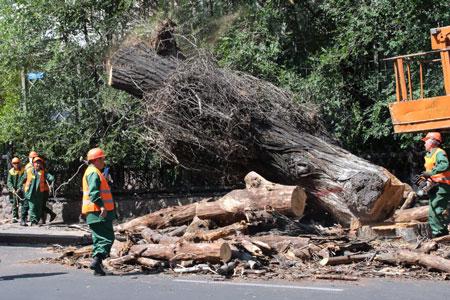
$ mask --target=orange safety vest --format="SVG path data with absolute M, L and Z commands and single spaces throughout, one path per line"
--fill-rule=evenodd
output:
M 87 180 L 87 176 L 93 173 L 95 173 L 99 176 L 101 181 L 100 186 L 100 196 L 104 204 L 105 209 L 108 211 L 114 211 L 114 204 L 110 188 L 108 183 L 101 172 L 93 165 L 89 165 L 84 174 L 82 181 L 83 196 L 82 197 L 82 214 L 86 214 L 90 212 L 100 211 L 100 206 L 92 202 L 91 201 L 89 193 L 89 188 Z
M 29 171 L 28 170 L 33 168 L 33 166 L 31 162 L 28 162 L 25 166 L 25 171 Z
M 27 174 L 26 181 L 24 185 L 24 191 L 26 192 L 28 191 L 32 181 L 33 180 L 36 178 L 36 170 L 33 168 L 26 170 Z M 49 191 L 49 188 L 46 182 L 45 178 L 45 174 L 44 170 L 38 171 L 38 173 L 40 175 L 39 184 L 39 190 L 40 192 L 44 192 Z
M 429 157 L 426 156 L 424 157 L 425 161 L 424 167 L 425 167 L 426 172 L 431 172 L 434 167 L 435 167 L 437 154 L 443 152 L 444 155 L 447 156 L 444 150 L 439 148 L 437 148 L 433 154 Z M 441 173 L 434 175 L 430 177 L 432 181 L 439 183 L 449 184 L 450 186 L 450 170 L 448 170 Z

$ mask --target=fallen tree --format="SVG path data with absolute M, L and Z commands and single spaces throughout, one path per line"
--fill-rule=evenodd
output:
M 209 56 L 201 54 L 187 60 L 180 60 L 172 55 L 162 56 L 149 45 L 138 43 L 121 46 L 112 56 L 108 64 L 109 82 L 111 86 L 142 98 L 141 120 L 143 129 L 142 136 L 149 146 L 156 150 L 166 159 L 189 168 L 220 174 L 240 176 L 252 170 L 271 180 L 284 184 L 304 186 L 312 202 L 329 212 L 337 221 L 349 225 L 353 217 L 365 222 L 380 221 L 391 215 L 402 199 L 404 185 L 386 170 L 352 154 L 338 146 L 330 139 L 316 108 L 310 104 L 296 100 L 293 94 L 247 74 L 219 68 Z M 161 32 L 167 34 L 167 29 Z

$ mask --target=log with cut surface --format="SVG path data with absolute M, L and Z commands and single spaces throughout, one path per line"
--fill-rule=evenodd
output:
M 209 219 L 222 225 L 231 224 L 234 222 L 246 219 L 245 212 L 253 210 L 262 210 L 268 208 L 272 209 L 289 216 L 300 217 L 303 213 L 305 207 L 306 195 L 303 189 L 297 186 L 288 186 L 271 183 L 271 188 L 263 187 L 258 188 L 250 187 L 245 189 L 232 191 L 216 201 L 206 202 L 201 202 L 180 206 L 166 208 L 129 221 L 118 226 L 118 231 L 130 231 L 141 226 L 147 226 L 153 228 L 161 228 L 188 223 L 196 217 L 203 219 Z M 260 176 L 255 173 L 250 173 L 252 178 Z

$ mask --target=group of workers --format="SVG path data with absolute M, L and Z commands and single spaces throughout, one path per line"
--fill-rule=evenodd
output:
M 47 203 L 49 195 L 49 187 L 54 181 L 54 176 L 45 171 L 45 161 L 35 151 L 31 151 L 29 155 L 29 162 L 23 167 L 21 161 L 18 157 L 14 157 L 11 162 L 12 166 L 8 173 L 7 184 L 8 192 L 10 193 L 9 197 L 12 207 L 13 218 L 12 222 L 16 223 L 20 221 L 20 225 L 24 226 L 28 226 L 27 220 L 29 215 L 30 225 L 36 225 L 40 222 L 45 224 L 49 214 L 50 216 L 50 222 L 54 220 L 56 215 L 51 209 L 47 207 Z M 19 207 L 20 209 L 20 218 L 19 217 Z
M 93 249 L 92 255 L 93 259 L 90 268 L 94 271 L 94 275 L 104 276 L 105 273 L 102 267 L 102 261 L 109 256 L 110 251 L 115 238 L 112 221 L 115 219 L 115 205 L 113 200 L 111 190 L 107 178 L 109 174 L 102 173 L 106 167 L 105 162 L 105 154 L 103 150 L 99 148 L 92 148 L 87 154 L 87 160 L 89 164 L 85 171 L 82 181 L 82 213 L 86 218 L 86 222 L 92 231 Z M 48 208 L 46 204 L 49 194 L 49 187 L 54 181 L 54 176 L 45 171 L 45 161 L 33 150 L 29 155 L 29 163 L 23 168 L 20 159 L 16 157 L 11 160 L 12 166 L 8 173 L 7 186 L 10 193 L 10 198 L 13 208 L 13 222 L 17 223 L 19 220 L 19 208 L 21 205 L 20 225 L 27 226 L 27 218 L 29 213 L 29 221 L 31 225 L 37 225 L 39 221 L 45 224 L 48 212 L 50 215 L 50 222 L 55 219 L 56 214 Z

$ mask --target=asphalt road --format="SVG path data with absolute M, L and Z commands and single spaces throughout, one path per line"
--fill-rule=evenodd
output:
M 33 247 L 22 247 L 0 246 L 0 299 L 14 300 L 18 299 L 35 300 L 89 299 L 128 300 L 134 299 L 181 300 L 212 299 L 216 300 L 287 299 L 306 299 L 310 300 L 341 299 L 356 299 L 360 300 L 369 299 L 405 299 L 412 300 L 430 297 L 434 300 L 443 299 L 450 300 L 450 282 L 391 280 L 381 280 L 365 279 L 358 282 L 305 281 L 295 282 L 263 281 L 210 281 L 206 278 L 194 275 L 176 278 L 165 275 L 152 275 L 132 274 L 124 276 L 116 276 L 94 277 L 88 270 L 80 270 L 52 264 L 37 264 L 26 262 L 32 259 L 52 255 L 43 248 Z

